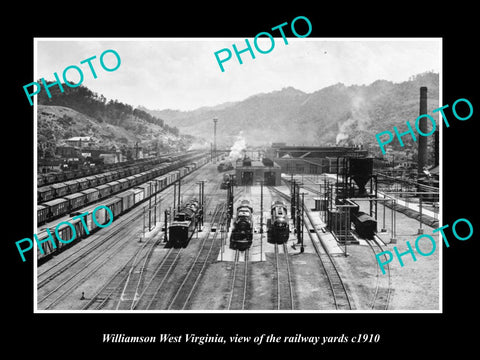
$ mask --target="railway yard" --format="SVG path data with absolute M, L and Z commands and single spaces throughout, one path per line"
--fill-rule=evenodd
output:
M 333 175 L 305 175 L 301 177 L 304 199 L 303 244 L 298 244 L 291 217 L 287 243 L 275 244 L 268 241 L 268 220 L 271 216 L 270 205 L 275 201 L 284 201 L 290 215 L 290 181 L 293 177 L 283 175 L 279 186 L 263 186 L 259 184 L 232 186 L 234 216 L 241 201 L 247 200 L 253 210 L 253 233 L 251 246 L 245 251 L 231 249 L 229 245 L 233 226 L 229 226 L 227 190 L 220 187 L 224 175 L 217 170 L 217 163 L 196 158 L 196 165 L 181 175 L 181 203 L 194 199 L 204 199 L 203 218 L 185 247 L 172 246 L 165 227 L 165 210 L 172 210 L 179 196 L 175 180 L 164 184 L 155 193 L 150 190 L 150 198 L 145 197 L 127 212 L 120 212 L 110 226 L 99 229 L 41 262 L 35 269 L 37 310 L 82 311 L 270 311 L 390 311 L 405 310 L 434 311 L 439 309 L 441 273 L 440 250 L 427 257 L 420 257 L 414 262 L 411 256 L 403 256 L 404 267 L 397 261 L 389 262 L 383 275 L 375 255 L 396 246 L 401 253 L 407 250 L 406 241 L 416 239 L 420 222 L 410 215 L 387 206 L 379 200 L 377 211 L 378 231 L 374 239 L 357 238 L 354 242 L 341 243 L 337 241 L 327 228 L 323 212 L 315 208 L 320 184 L 336 182 Z M 368 212 L 368 201 L 359 201 L 360 210 Z M 434 228 L 423 222 L 423 232 L 431 234 Z M 437 246 L 441 250 L 438 234 L 434 234 Z M 390 225 L 390 219 L 395 219 L 395 231 Z M 54 223 L 41 226 L 51 227 Z

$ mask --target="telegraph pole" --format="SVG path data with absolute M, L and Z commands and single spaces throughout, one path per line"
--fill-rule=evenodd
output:
M 216 163 L 217 148 L 216 139 L 216 132 L 218 119 L 216 118 L 213 119 L 214 125 L 214 143 L 213 147 L 214 157 L 214 163 Z
M 260 233 L 263 234 L 263 185 L 264 181 L 262 179 L 261 184 L 261 199 L 260 208 L 261 206 L 260 215 Z
M 303 192 L 301 193 L 302 197 L 302 211 L 300 221 L 300 232 L 301 236 L 300 237 L 301 243 L 301 247 L 300 252 L 303 253 L 304 251 L 303 233 L 304 212 L 304 195 L 307 193 Z
M 149 231 L 151 231 L 151 201 L 152 195 L 151 197 L 152 187 L 152 182 L 150 182 L 149 185 L 150 190 L 149 203 L 149 213 L 148 211 L 149 217 L 148 225 L 149 227 Z
M 177 208 L 177 212 L 180 211 L 181 203 L 180 205 L 181 193 L 181 189 L 180 191 L 181 183 L 181 179 L 179 176 L 178 185 L 178 195 Z

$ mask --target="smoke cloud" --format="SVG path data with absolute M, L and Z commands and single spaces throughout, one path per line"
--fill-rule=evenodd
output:
M 187 151 L 196 150 L 205 150 L 210 148 L 209 143 L 205 141 L 195 141 L 197 142 L 193 142 L 187 150 Z
M 241 132 L 238 134 L 234 143 L 230 150 L 229 156 L 228 157 L 230 161 L 234 162 L 238 159 L 242 158 L 243 156 L 243 152 L 246 148 L 246 140 L 243 135 L 243 131 L 239 131 Z
M 356 96 L 352 99 L 351 112 L 349 117 L 346 121 L 339 125 L 339 129 L 336 138 L 336 143 L 337 145 L 342 142 L 348 140 L 351 136 L 353 140 L 357 140 L 357 142 L 360 140 L 359 135 L 368 128 L 370 124 L 370 119 L 363 96 Z

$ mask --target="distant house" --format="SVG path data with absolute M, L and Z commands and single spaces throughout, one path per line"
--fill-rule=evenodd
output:
M 122 153 L 101 153 L 100 155 L 99 153 L 99 158 L 102 158 L 105 165 L 106 164 L 111 164 L 121 162 Z
M 65 140 L 66 143 L 70 146 L 80 148 L 85 148 L 90 146 L 93 142 L 93 137 L 87 136 L 83 137 L 73 137 Z
M 56 172 L 61 171 L 63 166 L 64 166 L 64 161 L 61 159 L 38 159 L 37 168 L 38 173 L 43 173 Z
M 81 157 L 80 151 L 77 149 L 73 147 L 69 146 L 57 146 L 56 149 L 56 155 L 60 156 L 61 158 L 68 159 L 77 159 Z
M 120 150 L 114 148 L 110 150 L 106 149 L 82 149 L 81 152 L 82 156 L 86 158 L 90 158 L 93 160 L 103 159 L 103 163 L 106 164 L 116 163 L 124 161 L 124 158 Z

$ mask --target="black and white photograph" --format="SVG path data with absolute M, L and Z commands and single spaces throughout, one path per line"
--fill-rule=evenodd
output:
M 37 311 L 286 311 L 317 312 L 440 311 L 442 267 L 439 233 L 441 212 L 440 139 L 443 120 L 439 114 L 442 72 L 442 40 L 437 38 L 382 38 L 322 39 L 263 35 L 251 41 L 244 39 L 36 39 L 36 82 L 30 88 L 36 99 L 36 172 L 37 218 L 36 283 Z M 459 117 L 468 115 L 468 104 L 458 104 Z

